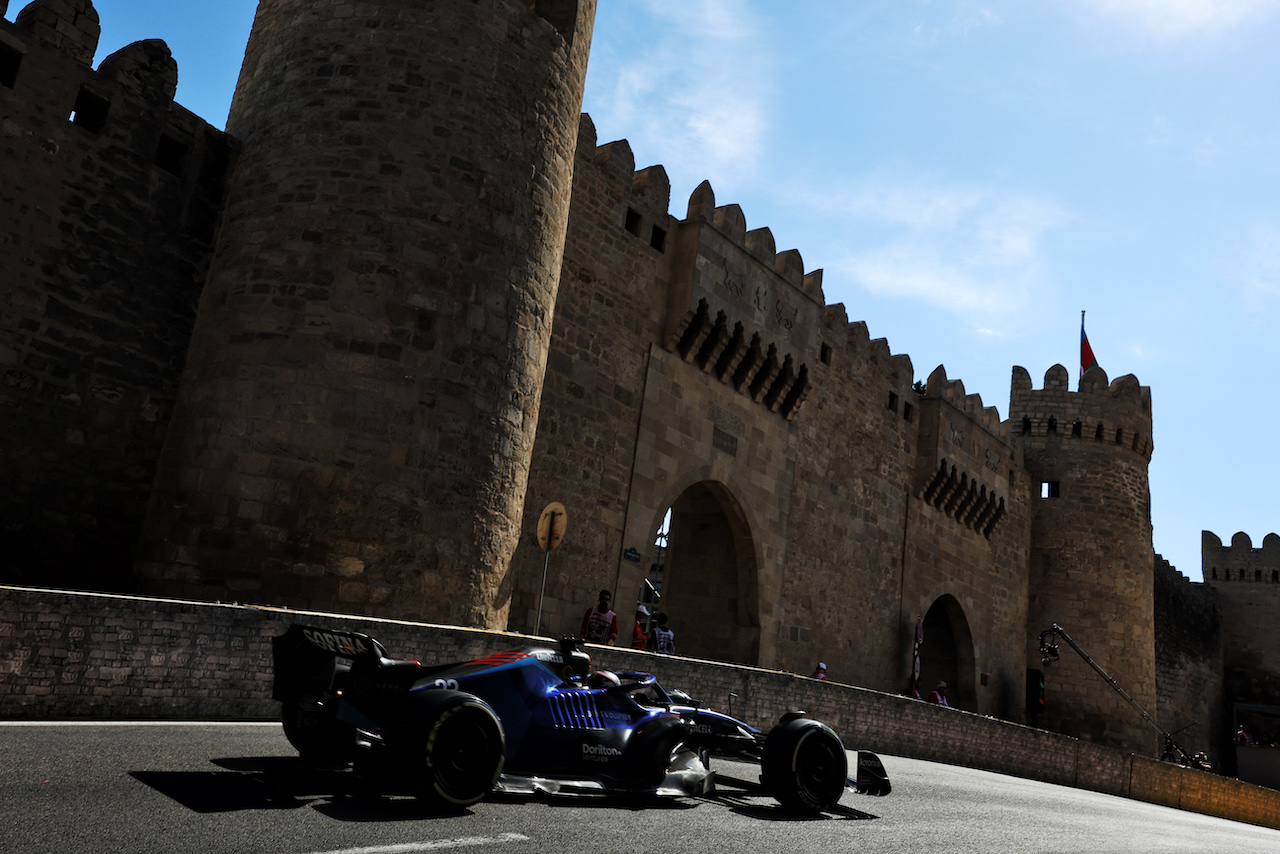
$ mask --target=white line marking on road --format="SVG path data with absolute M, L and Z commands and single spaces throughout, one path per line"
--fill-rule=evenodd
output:
M 319 852 L 311 852 L 311 854 L 408 854 L 457 848 L 530 841 L 530 837 L 517 833 L 505 833 L 494 837 L 470 837 L 352 848 Z

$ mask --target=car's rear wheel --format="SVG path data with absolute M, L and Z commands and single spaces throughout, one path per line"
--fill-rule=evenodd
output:
M 799 811 L 815 812 L 830 808 L 840 800 L 846 785 L 848 765 L 844 745 L 834 731 L 821 722 L 810 719 L 797 718 L 785 721 L 772 729 L 765 738 L 761 767 L 762 782 L 772 795 L 786 808 Z
M 500 721 L 488 704 L 473 695 L 451 690 L 437 689 L 418 694 L 422 712 L 420 736 L 414 739 L 413 767 L 414 791 L 421 800 L 435 807 L 463 807 L 478 802 L 491 791 L 501 772 L 505 751 L 505 739 Z
M 332 703 L 313 696 L 304 695 L 283 702 L 281 720 L 286 738 L 304 760 L 319 765 L 344 765 L 352 759 L 356 744 L 355 728 L 338 720 Z

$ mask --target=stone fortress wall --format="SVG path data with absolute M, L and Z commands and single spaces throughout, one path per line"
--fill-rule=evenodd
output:
M 54 571 L 58 583 L 111 589 L 127 579 L 171 413 L 221 210 L 227 170 L 238 148 L 232 139 L 173 102 L 178 67 L 162 41 L 142 41 L 122 48 L 91 68 L 100 30 L 96 12 L 89 4 L 49 0 L 30 4 L 0 26 L 0 401 L 0 468 L 5 486 L 0 498 L 0 527 L 6 547 L 0 560 L 10 578 L 41 584 Z
M 1213 589 L 1220 618 L 1223 650 L 1222 677 L 1228 704 L 1226 725 L 1232 729 L 1240 722 L 1247 722 L 1253 736 L 1261 743 L 1280 744 L 1280 643 L 1277 639 L 1277 617 L 1280 613 L 1280 537 L 1273 533 L 1264 536 L 1261 547 L 1255 548 L 1249 536 L 1242 532 L 1236 533 L 1227 546 L 1212 531 L 1202 533 L 1202 555 L 1205 584 Z M 1244 715 L 1238 714 L 1246 706 L 1250 707 Z
M 703 183 L 675 217 L 663 168 L 638 169 L 626 141 L 599 144 L 590 118 L 577 115 L 595 5 L 589 0 L 383 0 L 368 4 L 263 0 L 225 135 L 171 102 L 176 66 L 161 42 L 131 44 L 91 70 L 98 20 L 89 0 L 36 0 L 0 26 L 0 217 L 4 217 L 0 327 L 3 529 L 12 543 L 0 580 L 278 605 L 547 634 L 572 633 L 598 587 L 612 588 L 624 616 L 657 566 L 681 653 L 804 674 L 823 658 L 836 679 L 887 692 L 906 692 L 918 650 L 923 690 L 945 678 L 957 707 L 1011 721 L 1027 721 L 1026 671 L 1039 665 L 1035 638 L 1054 621 L 1065 626 L 1158 720 L 1201 725 L 1189 747 L 1214 751 L 1231 690 L 1264 684 L 1280 643 L 1226 626 L 1221 585 L 1183 585 L 1152 551 L 1147 470 L 1152 450 L 1151 390 L 1092 371 L 1073 393 L 1062 366 L 1050 367 L 1040 391 L 1014 367 L 1008 420 L 939 366 L 919 384 L 911 361 L 823 296 L 822 275 Z M 1153 735 L 1111 689 L 1068 655 L 1049 670 L 1045 723 L 1070 734 L 1152 755 Z M 535 542 L 537 516 L 552 500 L 569 508 L 569 535 L 548 561 Z M 1262 625 L 1275 606 L 1257 587 L 1241 595 Z M 654 534 L 670 508 L 670 543 L 659 555 Z
M 504 625 L 509 601 L 505 571 L 518 533 L 562 253 L 594 1 L 532 3 L 309 0 L 264 0 L 259 5 L 227 126 L 244 147 L 231 176 L 224 214 L 148 516 L 141 574 L 151 591 L 213 599 L 228 589 L 258 600 L 332 604 L 395 616 L 427 613 L 458 624 Z
M 552 557 L 544 589 L 542 558 L 529 523 L 511 568 L 517 579 L 509 627 L 531 631 L 539 622 L 549 633 L 574 632 L 591 590 L 615 588 L 624 613 L 655 560 L 653 531 L 672 507 L 672 539 L 664 575 L 682 650 L 806 672 L 820 658 L 850 681 L 903 690 L 911 658 L 901 639 L 936 600 L 946 600 L 937 631 L 950 636 L 954 624 L 975 651 L 942 664 L 970 707 L 1016 716 L 1022 704 L 1028 500 L 1019 451 L 996 413 L 939 369 L 920 394 L 913 389 L 913 365 L 822 298 L 821 270 L 806 272 L 797 250 L 778 251 L 767 228 L 749 229 L 740 207 L 718 203 L 707 183 L 692 193 L 683 221 L 668 215 L 669 185 L 660 167 L 637 171 L 625 141 L 598 146 L 591 121 L 584 116 L 557 312 L 526 506 L 528 518 L 552 501 L 587 511 Z M 855 617 L 832 603 L 856 602 Z
M 1155 608 L 1156 687 L 1159 700 L 1159 721 L 1177 736 L 1178 742 L 1210 751 L 1224 771 L 1234 774 L 1234 752 L 1229 704 L 1231 700 L 1224 687 L 1224 629 L 1217 590 L 1209 584 L 1192 582 L 1160 556 L 1156 554 L 1153 591 Z
M 1060 624 L 1152 715 L 1158 715 L 1154 678 L 1154 613 L 1150 505 L 1147 471 L 1152 451 L 1151 392 L 1129 375 L 1109 384 L 1101 368 L 1091 368 L 1080 381 L 1078 392 L 1070 392 L 1067 370 L 1057 366 L 1047 374 L 1043 390 L 1033 390 L 1029 376 L 1015 369 L 1009 421 L 1021 432 L 1028 475 L 1041 494 L 1031 533 L 1030 585 L 1028 659 L 1038 657 L 1038 632 Z M 1048 705 L 1041 724 L 1101 741 L 1122 720 L 1125 743 L 1159 746 L 1145 722 L 1081 658 L 1068 652 L 1046 672 L 1046 694 L 1065 692 L 1080 699 L 1080 703 Z

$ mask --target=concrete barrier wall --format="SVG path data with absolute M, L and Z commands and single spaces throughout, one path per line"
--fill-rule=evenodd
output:
M 412 655 L 427 664 L 459 660 L 536 641 L 526 635 L 237 605 L 0 587 L 0 719 L 275 719 L 279 708 L 271 699 L 271 640 L 294 622 L 363 631 L 379 639 L 392 654 Z M 1280 827 L 1280 792 L 1125 753 L 1034 728 L 847 685 L 818 682 L 796 674 L 593 645 L 589 649 L 596 668 L 654 672 L 666 687 L 682 689 L 711 706 L 766 729 L 783 712 L 799 708 L 830 724 L 851 748 L 988 770 L 1117 795 L 1271 827 Z

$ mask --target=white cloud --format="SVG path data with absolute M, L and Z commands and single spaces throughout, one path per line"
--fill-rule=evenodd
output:
M 1261 315 L 1273 311 L 1280 303 L 1280 224 L 1273 222 L 1259 222 L 1242 231 L 1234 260 L 1229 264 L 1229 273 L 1238 283 L 1240 298 L 1248 314 L 1256 319 Z
M 850 255 L 836 262 L 835 268 L 850 275 L 858 284 L 877 295 L 899 298 L 921 300 L 950 310 L 965 316 L 988 315 L 1003 308 L 1003 303 L 1011 295 L 995 283 L 978 279 L 968 267 L 944 256 L 927 243 L 911 240 L 900 240 L 884 247 Z
M 1086 7 L 1107 18 L 1115 20 L 1160 40 L 1176 40 L 1191 36 L 1216 34 L 1273 14 L 1280 8 L 1280 0 L 1067 0 L 1071 4 L 1082 3 Z
M 958 314 L 986 334 L 997 335 L 1002 321 L 1019 313 L 1042 284 L 1047 234 L 1071 221 L 1070 215 L 1051 200 L 1005 190 L 935 185 L 920 181 L 897 182 L 879 175 L 849 192 L 831 192 L 808 203 L 850 220 L 848 232 L 852 238 L 872 230 L 883 236 L 878 245 L 845 250 L 829 268 L 879 296 L 921 301 Z
M 927 0 L 918 3 L 914 14 L 918 16 L 911 25 L 911 34 L 917 46 L 930 46 L 952 39 L 965 39 L 977 30 L 1001 24 L 1002 20 L 997 12 L 988 4 L 977 4 L 964 0 L 934 4 Z
M 852 216 L 923 229 L 953 227 L 982 203 L 985 193 L 977 190 L 957 188 L 942 189 L 927 186 L 920 182 L 896 183 L 891 179 L 873 178 L 869 184 L 850 191 L 848 195 L 830 197 L 820 203 L 824 208 L 835 209 Z
M 659 152 L 675 187 L 710 175 L 717 184 L 748 179 L 760 163 L 765 148 L 769 94 L 771 90 L 767 34 L 744 0 L 650 0 L 624 12 L 636 29 L 626 34 L 628 40 L 645 39 L 643 54 L 627 49 L 629 65 L 609 65 L 608 53 L 593 55 L 589 84 L 604 87 L 588 106 L 600 127 L 627 127 L 630 144 L 641 162 Z

